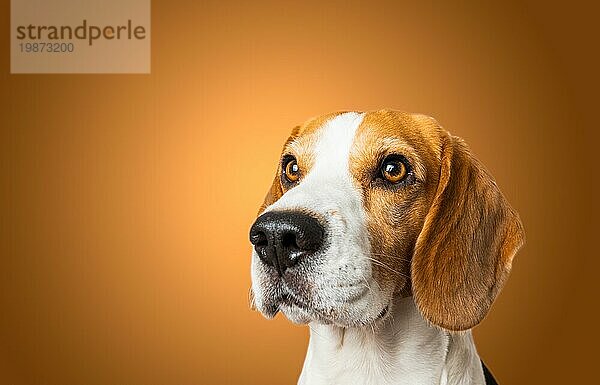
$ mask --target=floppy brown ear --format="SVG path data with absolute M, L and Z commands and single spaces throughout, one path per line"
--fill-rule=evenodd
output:
M 439 182 L 432 205 L 426 217 L 423 228 L 417 240 L 411 266 L 411 279 L 415 302 L 425 318 L 432 323 L 445 329 L 456 331 L 471 329 L 484 318 L 510 272 L 513 257 L 524 241 L 524 232 L 518 215 L 509 205 L 493 179 L 479 162 L 471 154 L 462 139 L 444 132 Z

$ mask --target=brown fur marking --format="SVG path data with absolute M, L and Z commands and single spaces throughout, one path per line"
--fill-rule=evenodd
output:
M 314 156 L 314 148 L 320 130 L 326 122 L 338 115 L 343 113 L 343 111 L 328 114 L 307 120 L 303 125 L 295 127 L 283 147 L 282 153 L 278 163 L 276 173 L 271 186 L 259 210 L 259 215 L 270 205 L 277 201 L 285 192 L 286 188 L 281 182 L 281 157 L 286 154 L 290 154 L 296 157 L 299 167 L 301 175 L 306 175 L 314 163 L 313 154 Z

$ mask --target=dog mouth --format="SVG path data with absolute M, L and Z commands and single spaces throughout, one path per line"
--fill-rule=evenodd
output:
M 389 311 L 389 305 L 386 305 L 378 315 L 376 316 L 375 321 L 382 319 L 386 317 Z
M 269 271 L 263 271 L 258 287 L 260 294 L 257 309 L 267 318 L 272 319 L 280 312 L 289 320 L 297 324 L 306 324 L 312 322 L 343 327 L 359 327 L 373 324 L 386 318 L 390 309 L 390 300 L 381 292 L 372 288 L 380 288 L 370 277 L 359 279 L 353 276 L 349 276 L 344 279 L 336 277 L 325 279 L 310 269 L 306 268 L 301 271 L 292 268 L 282 277 L 271 275 Z
M 270 300 L 265 302 L 262 309 L 260 311 L 268 318 L 272 318 L 276 316 L 284 307 L 293 308 L 297 308 L 305 312 L 310 313 L 314 313 L 314 309 L 303 301 L 297 298 L 288 292 L 283 292 Z
M 334 322 L 335 312 L 332 310 L 328 312 L 322 309 L 321 309 L 310 301 L 303 298 L 288 291 L 282 293 L 270 301 L 270 302 L 265 308 L 264 314 L 269 318 L 273 318 L 280 311 L 289 318 L 289 312 L 297 313 L 299 311 L 312 320 L 315 320 L 323 323 L 330 324 Z
M 265 307 L 263 313 L 269 318 L 275 317 L 280 311 L 289 319 L 296 323 L 307 323 L 311 321 L 315 321 L 322 324 L 331 325 L 336 325 L 342 327 L 360 327 L 377 323 L 382 322 L 386 319 L 390 312 L 390 304 L 386 304 L 375 316 L 371 316 L 354 318 L 347 318 L 344 314 L 353 303 L 345 303 L 338 307 L 326 308 L 320 308 L 311 302 L 292 293 L 286 292 L 280 294 Z
M 278 302 L 278 305 L 281 306 L 282 305 L 291 307 L 294 306 L 299 308 L 307 312 L 314 312 L 315 310 L 310 306 L 294 296 L 289 293 L 284 293 L 281 297 Z

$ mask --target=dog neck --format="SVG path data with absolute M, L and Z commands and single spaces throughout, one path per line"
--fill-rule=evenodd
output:
M 412 297 L 396 299 L 387 318 L 376 325 L 363 327 L 349 328 L 314 323 L 310 323 L 310 341 L 299 384 L 397 384 L 428 385 L 439 384 L 450 385 L 485 384 L 482 367 L 474 345 L 470 331 L 452 334 L 431 326 L 422 318 L 413 301 Z

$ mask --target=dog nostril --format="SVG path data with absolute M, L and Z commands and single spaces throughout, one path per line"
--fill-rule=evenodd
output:
M 281 244 L 283 248 L 292 249 L 299 249 L 297 242 L 296 234 L 289 232 L 283 234 L 281 240 Z
M 256 231 L 251 234 L 250 239 L 251 243 L 255 246 L 259 247 L 262 246 L 267 246 L 268 244 L 268 240 L 267 236 L 264 232 L 260 231 Z

